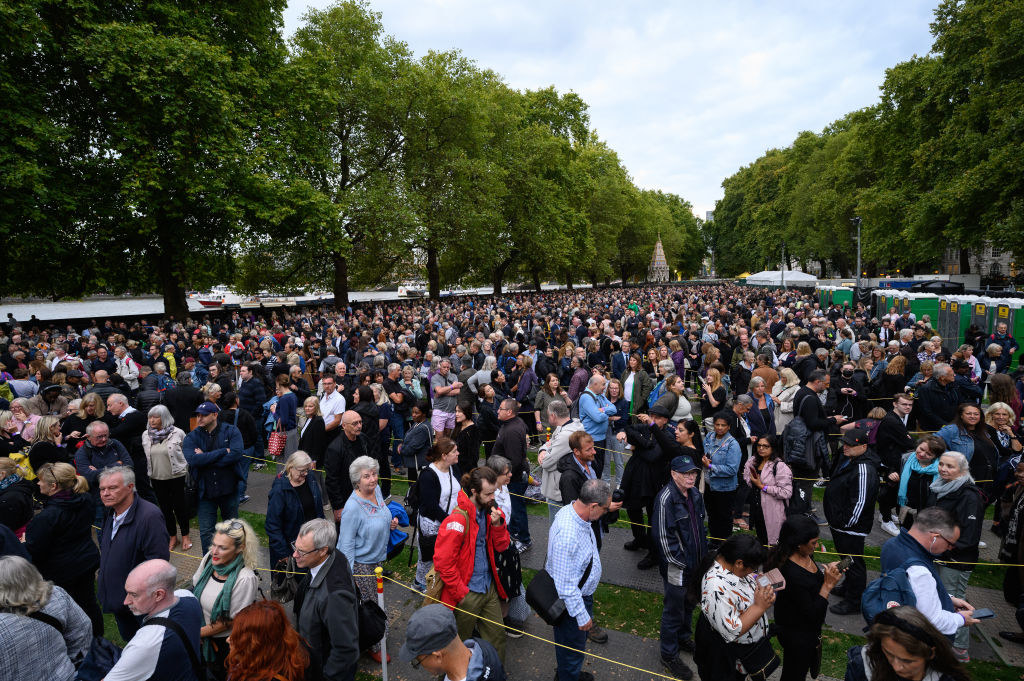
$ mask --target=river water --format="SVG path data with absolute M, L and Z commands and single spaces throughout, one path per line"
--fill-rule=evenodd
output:
M 0 321 L 5 321 L 9 312 L 20 322 L 25 322 L 33 316 L 40 320 L 51 320 L 89 318 L 102 319 L 123 316 L 152 316 L 156 319 L 165 313 L 162 296 L 136 296 L 132 297 L 100 297 L 76 301 L 48 302 L 16 302 L 0 303 Z M 379 301 L 389 300 L 409 303 L 424 299 L 398 298 L 396 291 L 351 291 L 349 297 L 352 302 Z M 443 295 L 492 295 L 493 287 L 445 291 Z M 189 312 L 216 312 L 222 308 L 207 308 L 200 305 L 197 299 L 188 298 Z M 564 287 L 556 285 L 543 285 L 542 290 L 556 290 Z M 267 306 L 271 309 L 275 305 L 271 303 Z M 587 288 L 578 284 L 576 288 Z

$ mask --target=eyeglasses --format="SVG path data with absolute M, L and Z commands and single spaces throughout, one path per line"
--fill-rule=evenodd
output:
M 933 533 L 944 541 L 951 547 L 953 546 L 957 543 L 953 540 L 951 540 L 942 534 L 938 532 Z
M 315 548 L 309 551 L 305 551 L 298 549 L 295 542 L 291 542 L 291 546 L 296 554 L 300 557 L 304 557 L 308 555 L 316 552 L 320 550 L 325 547 Z
M 422 662 L 421 657 L 422 656 L 416 656 L 411 662 L 411 664 L 412 668 L 416 669 L 420 668 L 421 662 Z
M 771 449 L 771 445 L 767 443 L 759 443 L 755 446 L 759 449 Z

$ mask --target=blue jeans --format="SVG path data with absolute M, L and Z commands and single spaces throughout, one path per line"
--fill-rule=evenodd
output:
M 526 502 L 523 497 L 527 488 L 527 483 L 513 481 L 508 484 L 511 500 L 511 518 L 509 522 L 509 531 L 513 538 L 517 539 L 522 543 L 530 543 L 530 537 L 527 512 L 526 511 Z
M 664 592 L 664 606 L 661 619 L 660 630 L 660 651 L 663 659 L 672 660 L 679 654 L 679 643 L 692 639 L 692 617 L 695 606 L 688 603 L 686 597 L 687 587 L 670 584 L 663 578 Z
M 568 616 L 554 628 L 554 642 L 579 650 L 578 652 L 559 646 L 555 649 L 557 667 L 556 672 L 557 681 L 577 681 L 583 664 L 588 632 L 580 630 L 578 622 L 575 617 Z M 587 612 L 592 615 L 593 609 L 593 597 L 584 595 L 583 599 Z
M 221 520 L 229 520 L 238 517 L 239 499 L 237 491 L 211 499 L 201 498 L 198 503 L 197 513 L 202 551 L 204 555 L 209 549 L 217 519 L 217 514 L 219 509 Z
M 405 420 L 403 416 L 394 412 L 390 418 L 389 423 L 392 429 L 391 442 L 391 462 L 393 468 L 401 467 L 403 463 L 403 458 L 398 452 L 398 448 L 404 438 L 405 430 Z

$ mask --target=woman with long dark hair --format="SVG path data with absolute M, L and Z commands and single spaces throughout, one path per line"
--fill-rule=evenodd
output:
M 984 480 L 978 486 L 989 496 L 998 466 L 998 448 L 989 435 L 989 430 L 983 419 L 981 408 L 973 403 L 966 402 L 959 405 L 953 422 L 939 429 L 936 435 L 944 440 L 948 450 L 962 452 L 969 462 L 970 475 L 976 480 Z
M 434 549 L 440 525 L 449 514 L 453 512 L 458 502 L 460 471 L 457 463 L 460 456 L 458 447 L 452 439 L 441 437 L 430 449 L 426 455 L 429 465 L 422 469 L 419 480 L 419 508 L 417 508 L 419 537 L 419 558 L 416 571 L 415 586 L 421 590 L 426 588 L 426 576 L 432 567 Z
M 778 541 L 780 529 L 786 518 L 786 507 L 793 493 L 793 477 L 792 470 L 782 459 L 781 439 L 776 435 L 764 435 L 755 439 L 754 450 L 755 456 L 749 457 L 744 468 L 744 480 L 758 492 L 749 496 L 751 520 L 761 543 L 772 545 Z
M 770 666 L 772 658 L 778 663 L 770 649 L 767 612 L 776 599 L 772 586 L 759 586 L 755 578 L 767 556 L 767 550 L 752 535 L 733 535 L 702 561 L 691 582 L 691 596 L 695 598 L 698 584 L 700 612 L 696 628 L 694 658 L 700 678 L 719 681 L 741 681 L 747 675 L 737 669 L 740 658 L 746 659 L 751 672 L 762 670 L 762 664 Z M 747 655 L 756 655 L 756 661 Z
M 820 665 L 820 648 L 811 645 L 814 641 L 820 643 L 821 631 L 829 603 L 827 599 L 841 576 L 835 561 L 820 567 L 812 557 L 818 548 L 819 538 L 819 526 L 810 518 L 804 515 L 795 515 L 786 519 L 779 532 L 778 541 L 769 554 L 766 570 L 779 569 L 785 580 L 785 589 L 778 591 L 774 609 L 775 622 L 779 629 L 778 639 L 783 649 L 783 668 L 780 681 L 803 681 L 816 660 Z
M 970 681 L 970 675 L 955 658 L 948 640 L 913 606 L 899 606 L 882 611 L 876 616 L 867 636 L 868 644 L 849 648 L 845 681 L 944 681 Z
M 232 646 L 226 662 L 230 680 L 235 681 L 318 681 L 323 677 L 319 666 L 311 663 L 308 644 L 302 639 L 290 623 L 286 612 L 280 603 L 270 600 L 260 600 L 240 610 L 234 618 L 231 636 Z
M 477 467 L 480 457 L 481 439 L 480 430 L 475 424 L 472 417 L 472 404 L 460 404 L 456 405 L 456 424 L 452 434 L 452 438 L 460 451 L 458 463 L 460 471 L 468 471 Z

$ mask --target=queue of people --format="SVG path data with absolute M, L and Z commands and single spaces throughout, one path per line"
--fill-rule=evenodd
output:
M 140 578 L 166 583 L 168 551 L 190 547 L 189 516 L 197 514 L 204 562 L 195 580 L 201 622 L 196 651 L 219 679 L 247 661 L 223 640 L 248 606 L 253 541 L 238 515 L 250 466 L 272 455 L 284 464 L 272 486 L 266 524 L 273 564 L 312 575 L 295 595 L 300 641 L 286 656 L 295 671 L 303 654 L 329 678 L 347 678 L 361 652 L 333 642 L 373 589 L 363 576 L 385 562 L 396 519 L 387 503 L 393 475 L 416 481 L 417 588 L 427 589 L 431 569 L 442 586 L 440 601 L 454 608 L 459 644 L 448 658 L 504 659 L 505 638 L 522 631 L 526 615 L 519 556 L 532 548 L 527 500 L 543 496 L 552 524 L 545 561 L 575 623 L 556 624 L 558 679 L 587 678 L 576 651 L 608 639 L 593 615 L 592 590 L 600 579 L 600 551 L 622 507 L 634 531 L 625 549 L 642 552 L 638 569 L 660 568 L 666 603 L 661 625 L 661 662 L 679 679 L 693 676 L 681 653 L 720 650 L 696 665 L 740 663 L 765 635 L 760 624 L 775 599 L 753 575 L 777 569 L 807 593 L 803 606 L 841 614 L 858 612 L 867 580 L 860 555 L 876 522 L 898 542 L 928 525 L 930 508 L 949 509 L 957 531 L 931 537 L 925 551 L 948 561 L 935 572 L 958 618 L 953 658 L 967 661 L 971 609 L 963 597 L 983 541 L 979 517 L 997 499 L 1004 561 L 1019 554 L 1020 385 L 1009 376 L 1016 347 L 1004 328 L 961 346 L 935 337 L 928 320 L 819 304 L 798 293 L 711 286 L 557 293 L 277 314 L 269 320 L 235 311 L 215 320 L 93 324 L 81 333 L 16 325 L 0 331 L 0 363 L 12 369 L 10 411 L 0 411 L 0 499 L 0 522 L 27 542 L 45 577 L 62 586 L 94 624 L 99 609 L 84 587 L 98 569 L 98 606 L 114 615 L 125 641 L 145 629 L 123 591 L 134 569 L 148 564 Z M 82 556 L 76 575 L 50 573 L 44 529 L 56 518 Z M 838 553 L 851 556 L 851 565 L 817 567 L 807 550 L 827 523 Z M 699 572 L 709 595 L 696 630 L 688 627 L 693 580 Z M 796 679 L 814 664 L 790 644 L 782 674 Z M 166 587 L 151 606 L 188 611 L 187 598 Z M 813 633 L 817 618 L 781 626 L 780 642 Z M 725 608 L 712 594 L 727 583 L 745 595 Z M 100 529 L 98 558 L 86 546 L 88 513 Z M 446 645 L 415 655 L 443 668 Z M 999 361 L 978 362 L 987 340 L 1000 347 Z M 1021 580 L 1008 575 L 1007 598 L 1019 598 Z M 763 552 L 733 530 L 752 530 Z M 816 484 L 825 487 L 820 513 L 813 499 Z M 939 431 L 919 441 L 911 436 L 917 429 Z M 530 460 L 540 440 L 539 469 Z

